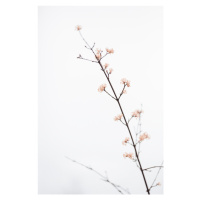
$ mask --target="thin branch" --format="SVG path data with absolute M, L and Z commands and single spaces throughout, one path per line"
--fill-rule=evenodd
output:
M 130 194 L 129 191 L 121 186 L 110 181 L 107 175 L 107 172 L 105 177 L 104 175 L 103 175 L 97 171 L 92 168 L 81 163 L 76 161 L 77 160 L 74 160 L 66 156 L 65 156 L 67 159 L 84 167 L 92 171 L 97 174 L 103 179 L 100 179 L 112 185 L 119 193 L 124 194 L 122 190 L 128 194 Z
M 141 142 L 139 142 L 138 150 L 138 154 L 139 156 L 141 152 L 140 149 Z
M 95 42 L 92 47 L 92 50 L 94 48 L 95 44 Z
M 138 142 L 138 135 L 142 132 L 141 127 L 141 113 L 139 113 L 139 117 L 138 122 L 136 136 L 136 143 L 138 144 L 139 143 L 138 149 L 137 153 L 138 151 L 138 157 L 140 154 L 140 149 L 141 141 L 139 140 Z M 142 104 L 141 106 L 141 112 L 142 110 Z
M 105 92 L 114 99 L 116 100 L 113 96 L 104 89 Z
M 126 125 L 120 118 L 121 123 L 126 126 Z
M 118 98 L 119 100 L 122 95 L 126 86 L 126 85 L 125 83 L 121 93 L 120 94 L 119 98 Z
M 133 115 L 128 121 L 128 125 L 129 123 L 130 122 L 133 117 L 134 119 Z
M 82 35 L 80 31 L 78 31 L 80 35 L 86 44 L 91 50 L 92 48 L 90 46 L 87 42 Z
M 81 59 L 88 61 L 97 63 L 99 62 L 87 59 L 84 58 L 79 56 L 79 57 L 76 58 Z
M 126 143 L 132 146 L 134 145 L 129 142 Z
M 162 162 L 160 167 L 153 182 L 150 188 L 149 187 L 149 191 L 153 188 L 151 187 L 155 187 L 154 184 L 159 174 L 159 173 L 163 166 L 162 167 L 163 163 L 164 162 Z
M 106 53 L 105 55 L 101 57 L 100 61 L 109 54 L 110 53 Z
M 151 167 L 143 169 L 144 171 L 152 168 L 159 168 L 157 167 L 161 168 L 165 166 L 154 166 L 152 167 Z

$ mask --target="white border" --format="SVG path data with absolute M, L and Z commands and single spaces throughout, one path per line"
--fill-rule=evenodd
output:
M 200 33 L 199 22 L 200 17 L 199 6 L 199 0 L 183 1 L 172 0 L 164 1 L 156 0 L 122 1 L 118 2 L 114 1 L 103 0 L 96 3 L 91 0 L 80 1 L 52 0 L 31 1 L 23 0 L 17 1 L 12 0 L 1 3 L 0 10 L 1 29 L 0 46 L 1 59 L 0 60 L 1 71 L 0 75 L 1 99 L 0 117 L 1 127 L 1 137 L 0 141 L 1 163 L 0 177 L 1 199 L 19 199 L 23 200 L 42 199 L 60 199 L 73 198 L 93 199 L 95 195 L 37 195 L 37 112 L 37 77 L 38 73 L 37 64 L 37 6 L 55 5 L 59 6 L 76 5 L 93 6 L 97 5 L 144 6 L 164 6 L 164 105 L 164 111 L 165 174 L 165 186 L 164 195 L 156 196 L 150 196 L 151 199 L 192 198 L 199 196 L 198 191 L 198 183 L 200 164 L 196 161 L 198 160 L 199 132 L 198 126 L 199 122 L 199 104 L 200 100 L 199 93 L 199 87 L 200 83 L 199 78 Z M 129 198 L 143 199 L 147 196 L 115 196 L 116 199 Z M 96 195 L 94 199 L 100 199 L 105 195 Z

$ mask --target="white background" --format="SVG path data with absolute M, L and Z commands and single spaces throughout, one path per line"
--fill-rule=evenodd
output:
M 144 168 L 162 164 L 163 158 L 162 149 L 163 120 L 162 116 L 163 104 L 162 100 L 163 94 L 163 50 L 162 7 L 39 7 L 39 193 L 44 194 L 54 193 L 95 194 L 118 193 L 112 186 L 107 185 L 92 173 L 66 160 L 65 155 L 79 161 L 90 165 L 102 173 L 106 170 L 110 179 L 129 189 L 132 194 L 145 194 L 146 189 L 140 172 L 134 164 L 122 156 L 124 152 L 133 152 L 133 148 L 121 146 L 125 137 L 129 137 L 128 131 L 121 123 L 116 123 L 113 119 L 120 111 L 116 101 L 105 94 L 100 94 L 97 90 L 100 84 L 107 82 L 98 64 L 76 59 L 80 52 L 83 57 L 94 60 L 93 54 L 86 49 L 84 42 L 75 28 L 77 23 L 83 26 L 82 33 L 90 44 L 95 41 L 98 48 L 112 47 L 116 50 L 114 54 L 106 57 L 102 62 L 108 62 L 114 70 L 110 78 L 118 95 L 123 87 L 120 83 L 121 78 L 125 77 L 131 80 L 131 87 L 127 89 L 127 94 L 121 97 L 121 104 L 128 119 L 135 109 L 139 109 L 143 103 L 144 114 L 142 120 L 142 129 L 151 135 L 151 140 L 144 142 L 141 146 L 141 161 Z M 151 185 L 158 169 L 153 169 L 152 173 L 146 172 L 148 184 Z M 151 193 L 162 193 L 163 186 L 152 189 Z M 133 133 L 136 122 L 134 119 L 129 125 Z M 161 173 L 157 181 L 163 182 Z M 112 93 L 108 86 L 107 90 Z
M 65 199 L 66 195 L 37 195 L 37 105 L 37 17 L 37 7 L 38 3 L 34 1 L 6 1 L 1 7 L 1 45 L 1 79 L 1 139 L 1 193 L 2 199 L 11 199 L 15 198 L 26 199 Z M 197 70 L 199 66 L 199 38 L 200 32 L 198 24 L 199 14 L 197 1 L 168 1 L 164 2 L 160 1 L 139 1 L 130 4 L 135 5 L 164 5 L 164 80 L 164 121 L 165 165 L 165 190 L 163 196 L 151 196 L 151 198 L 168 199 L 176 199 L 179 197 L 194 198 L 199 196 L 198 192 L 199 166 L 197 158 L 198 156 L 198 140 L 199 142 L 198 127 L 199 100 L 198 88 L 199 82 Z M 56 5 L 54 1 L 40 1 L 40 5 Z M 57 1 L 57 5 L 65 5 L 65 1 Z M 94 196 L 78 196 L 81 198 L 94 198 Z M 146 196 L 135 196 L 136 199 L 144 199 Z M 76 196 L 69 196 L 72 198 L 79 198 Z M 101 196 L 95 196 L 95 198 L 101 198 Z M 122 198 L 122 196 L 118 196 L 114 198 Z M 132 198 L 130 195 L 125 198 Z

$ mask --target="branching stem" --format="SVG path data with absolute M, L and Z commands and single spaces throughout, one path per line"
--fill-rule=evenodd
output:
M 111 88 L 114 95 L 115 96 L 111 98 L 114 98 L 116 100 L 122 114 L 124 119 L 125 125 L 127 127 L 129 134 L 131 138 L 132 143 L 134 148 L 135 153 L 139 166 L 140 172 L 141 170 L 142 175 L 148 195 L 150 195 L 150 189 L 152 188 L 148 188 L 148 186 L 144 172 L 139 158 L 135 143 L 130 129 L 127 121 L 123 110 L 119 99 L 121 96 L 121 94 L 119 98 L 118 98 L 111 82 L 109 76 L 108 77 L 105 71 L 101 62 L 101 61 L 103 57 L 99 60 L 97 59 L 98 64 L 99 64 L 109 84 Z M 96 58 L 97 58 L 95 52 L 93 50 L 87 42 L 83 37 L 80 31 L 79 32 L 82 38 L 88 47 L 92 52 Z M 125 84 L 123 89 L 124 91 L 125 86 Z
M 77 164 L 82 166 L 92 171 L 98 175 L 103 179 L 100 179 L 112 185 L 119 193 L 124 194 L 125 191 L 127 194 L 130 194 L 128 190 L 117 184 L 116 184 L 109 180 L 107 173 L 106 172 L 106 176 L 102 175 L 102 174 L 95 170 L 91 167 L 85 165 L 79 162 L 77 162 L 77 161 L 70 158 L 66 156 L 65 156 L 67 159 L 75 163 L 77 163 Z

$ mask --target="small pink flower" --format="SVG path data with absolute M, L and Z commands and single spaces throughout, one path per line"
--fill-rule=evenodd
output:
M 129 88 L 130 86 L 130 81 L 125 78 L 122 78 L 121 80 L 121 84 L 126 84 Z
M 128 144 L 126 143 L 131 139 L 127 137 L 126 137 L 124 141 L 122 141 L 122 144 L 124 145 Z
M 116 121 L 121 120 L 121 119 L 123 115 L 121 114 L 120 114 L 114 117 L 115 122 Z
M 127 153 L 124 153 L 123 156 L 125 159 L 127 157 Z
M 101 54 L 97 53 L 96 55 L 96 59 L 99 60 L 101 59 Z
M 79 25 L 77 25 L 75 29 L 75 30 L 79 31 L 83 28 Z
M 161 183 L 159 182 L 155 185 L 160 186 L 161 186 Z
M 130 87 L 130 81 L 127 81 L 126 85 L 127 83 L 127 87 Z
M 133 159 L 133 153 L 129 153 L 128 156 L 130 159 Z
M 127 158 L 133 159 L 133 153 L 124 153 L 123 156 L 124 158 L 129 157 Z
M 96 50 L 98 55 L 99 54 L 103 51 L 102 50 L 97 48 Z
M 143 133 L 143 134 L 139 136 L 139 142 L 141 142 L 145 140 L 146 139 L 150 139 L 150 137 L 147 133 Z
M 140 117 L 140 114 L 144 112 L 141 110 L 134 110 L 136 111 L 132 112 L 132 117 Z
M 111 67 L 109 70 L 110 75 L 113 71 L 113 69 Z
M 127 94 L 127 91 L 125 90 L 123 90 L 123 94 Z
M 106 84 L 104 84 L 100 85 L 100 87 L 98 89 L 99 92 L 103 92 L 105 90 L 106 86 Z
M 104 63 L 106 64 L 104 65 L 105 69 L 110 65 L 108 63 Z
M 121 80 L 121 84 L 125 84 L 127 81 L 127 79 L 126 78 L 122 78 Z
M 114 51 L 115 50 L 106 48 L 107 53 L 111 53 L 110 54 L 114 53 Z

